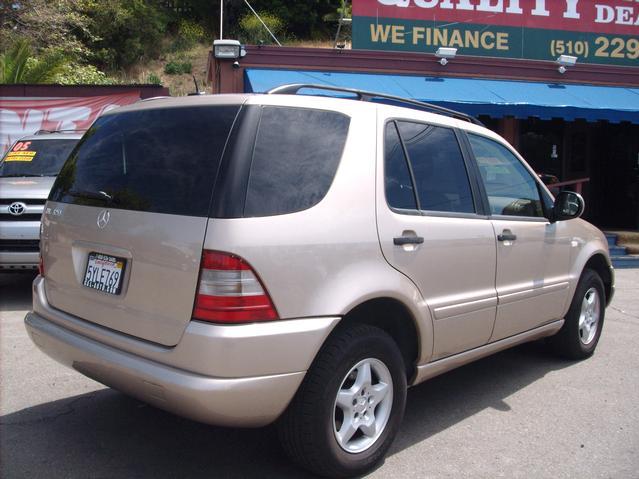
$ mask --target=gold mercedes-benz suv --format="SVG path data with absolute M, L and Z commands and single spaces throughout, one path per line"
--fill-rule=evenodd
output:
M 93 379 L 176 414 L 215 425 L 255 427 L 277 422 L 283 447 L 291 458 L 314 473 L 334 477 L 357 476 L 377 466 L 400 429 L 408 388 L 458 366 L 518 344 L 546 337 L 555 352 L 573 359 L 586 359 L 596 349 L 615 284 L 605 237 L 598 229 L 579 218 L 585 206 L 579 194 L 565 191 L 553 197 L 534 172 L 508 143 L 467 115 L 435 106 L 373 93 L 342 89 L 336 97 L 298 94 L 309 85 L 288 85 L 264 95 L 216 95 L 143 101 L 105 114 L 88 130 L 63 167 L 48 198 L 42 220 L 40 273 L 33 285 L 33 309 L 24 320 L 33 342 L 51 357 Z M 310 86 L 314 94 L 326 87 Z

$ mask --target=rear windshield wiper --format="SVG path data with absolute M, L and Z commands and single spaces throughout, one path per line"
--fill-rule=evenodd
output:
M 113 197 L 105 192 L 103 191 L 97 191 L 97 192 L 85 190 L 79 190 L 73 189 L 68 191 L 69 195 L 80 198 L 93 199 L 103 201 L 110 203 L 113 201 Z

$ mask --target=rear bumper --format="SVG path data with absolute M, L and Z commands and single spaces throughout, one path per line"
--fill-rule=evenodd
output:
M 198 421 L 217 425 L 240 426 L 262 426 L 274 421 L 283 411 L 294 394 L 304 376 L 303 372 L 269 376 L 229 379 L 211 378 L 176 369 L 126 353 L 96 342 L 64 329 L 33 313 L 29 313 L 25 318 L 26 328 L 33 342 L 45 353 L 60 362 L 97 381 L 161 408 Z
M 34 310 L 25 317 L 26 328 L 34 343 L 47 355 L 91 378 L 158 407 L 201 422 L 227 426 L 258 427 L 271 423 L 281 415 L 293 397 L 314 357 L 339 318 L 319 318 L 281 321 L 260 325 L 224 326 L 191 322 L 179 344 L 173 348 L 163 348 L 119 334 L 65 314 L 42 302 L 44 292 L 43 279 L 39 276 L 34 282 Z M 217 375 L 204 373 L 207 369 L 219 371 Z M 218 360 L 216 365 L 207 364 L 212 360 Z

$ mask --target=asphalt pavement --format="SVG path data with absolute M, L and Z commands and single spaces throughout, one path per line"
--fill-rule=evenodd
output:
M 639 270 L 618 270 L 616 297 L 607 311 L 603 335 L 593 358 L 576 363 L 552 357 L 540 342 L 511 349 L 441 376 L 409 390 L 406 415 L 400 432 L 384 464 L 367 477 L 378 478 L 639 478 Z M 22 320 L 31 303 L 31 275 L 0 275 L 0 477 L 5 478 L 286 478 L 310 477 L 287 461 L 280 448 L 273 427 L 251 430 L 216 428 L 186 420 L 144 404 L 60 366 L 37 349 L 27 337 Z

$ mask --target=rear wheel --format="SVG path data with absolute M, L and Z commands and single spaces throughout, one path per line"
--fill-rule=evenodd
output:
M 595 271 L 587 269 L 582 274 L 563 326 L 556 336 L 550 338 L 550 342 L 557 353 L 570 359 L 583 359 L 593 355 L 602 331 L 605 311 L 605 292 L 603 283 L 600 277 Z
M 356 325 L 337 332 L 330 338 L 320 352 L 293 401 L 279 424 L 280 437 L 285 450 L 292 459 L 303 467 L 317 474 L 330 477 L 345 477 L 363 474 L 376 466 L 383 458 L 395 437 L 403 416 L 406 397 L 406 380 L 404 364 L 400 353 L 393 339 L 381 329 L 365 325 Z

